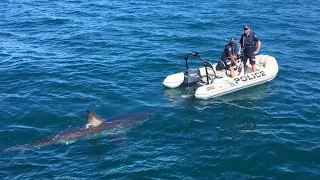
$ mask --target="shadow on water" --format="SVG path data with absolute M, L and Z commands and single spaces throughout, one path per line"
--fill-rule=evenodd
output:
M 215 136 L 217 141 L 223 141 L 237 140 L 247 136 L 246 134 L 249 133 L 255 132 L 260 120 L 258 109 L 256 109 L 257 104 L 270 96 L 271 88 L 271 83 L 266 83 L 261 85 L 253 87 L 223 96 L 205 100 L 199 100 L 192 96 L 187 96 L 184 88 L 169 89 L 165 88 L 164 91 L 164 96 L 167 104 L 170 108 L 174 107 L 180 109 L 176 115 L 177 117 L 181 117 L 180 114 L 188 114 L 188 117 L 181 118 L 185 131 L 189 128 L 191 132 L 197 129 L 205 129 L 210 126 L 211 128 L 209 137 Z M 207 135 L 203 134 L 201 135 L 205 136 Z

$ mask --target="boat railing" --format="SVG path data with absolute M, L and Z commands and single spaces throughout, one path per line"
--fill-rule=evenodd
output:
M 207 82 L 208 85 L 210 81 L 212 83 L 217 76 L 216 75 L 215 69 L 212 64 L 208 61 L 206 61 L 201 57 L 197 51 L 195 52 L 189 53 L 184 56 L 184 59 L 186 64 L 186 68 L 188 71 L 189 65 L 188 67 L 188 62 L 189 56 L 193 57 L 194 58 L 199 58 L 202 63 L 203 67 L 205 67 L 206 76 Z M 214 76 L 213 77 L 209 75 L 208 68 L 212 69 L 212 70 L 214 74 Z M 210 79 L 211 81 L 208 80 Z

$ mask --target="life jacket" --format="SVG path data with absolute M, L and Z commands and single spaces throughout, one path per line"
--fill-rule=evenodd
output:
M 244 34 L 243 36 L 242 49 L 243 47 L 244 51 L 252 51 L 256 50 L 257 46 L 257 44 L 255 40 L 254 42 L 255 34 L 254 32 L 250 32 L 249 36 L 247 38 Z

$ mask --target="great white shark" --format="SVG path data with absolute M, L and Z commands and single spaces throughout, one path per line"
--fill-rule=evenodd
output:
M 66 131 L 66 133 L 62 133 L 55 136 L 36 141 L 26 144 L 13 146 L 5 149 L 4 148 L 3 152 L 18 151 L 29 149 L 39 148 L 44 146 L 48 146 L 54 144 L 62 143 L 67 144 L 80 140 L 87 139 L 94 139 L 105 135 L 113 131 L 117 131 L 117 129 L 128 129 L 140 124 L 149 119 L 155 114 L 153 113 L 137 113 L 115 116 L 104 120 L 97 115 L 97 114 L 92 111 L 87 111 L 87 123 L 84 127 L 75 129 L 71 131 Z

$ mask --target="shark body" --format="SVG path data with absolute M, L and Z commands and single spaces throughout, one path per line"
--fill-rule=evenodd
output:
M 86 126 L 82 128 L 78 128 L 72 131 L 65 133 L 59 134 L 55 136 L 36 141 L 26 144 L 13 146 L 5 149 L 4 148 L 3 152 L 18 151 L 26 149 L 30 149 L 37 148 L 54 144 L 63 143 L 68 144 L 79 140 L 86 139 L 93 139 L 101 136 L 105 132 L 109 132 L 113 130 L 116 130 L 120 128 L 130 128 L 136 125 L 138 125 L 151 118 L 155 114 L 151 113 L 139 113 L 116 116 L 103 120 L 95 113 L 91 111 L 87 111 L 87 122 Z

